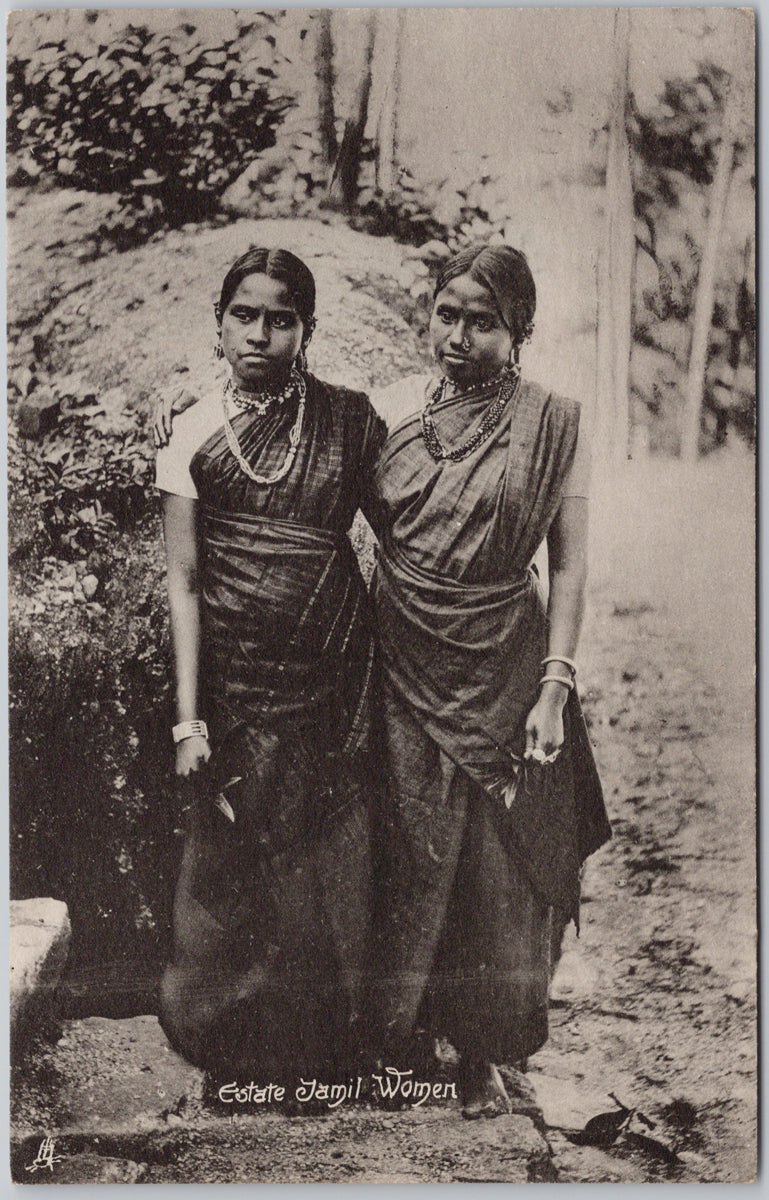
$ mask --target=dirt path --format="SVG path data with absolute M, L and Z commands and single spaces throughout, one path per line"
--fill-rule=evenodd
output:
M 578 943 L 568 940 L 563 968 L 556 980 L 551 1043 L 531 1061 L 531 1068 L 592 1094 L 611 1091 L 658 1122 L 657 1133 L 688 1151 L 686 1166 L 670 1169 L 680 1181 L 745 1181 L 755 1173 L 756 1025 L 755 793 L 753 695 L 752 545 L 754 533 L 751 466 L 737 455 L 686 472 L 676 464 L 638 464 L 599 490 L 593 556 L 595 581 L 582 648 L 595 739 L 615 832 L 614 841 L 588 864 L 585 877 L 582 935 Z M 562 1179 L 656 1178 L 664 1168 L 627 1163 L 620 1152 L 578 1151 L 556 1135 L 554 1146 Z M 623 499 L 608 512 L 600 504 L 610 493 Z
M 554 987 L 550 1043 L 529 1062 L 558 1176 L 563 1181 L 671 1179 L 691 1182 L 748 1180 L 755 1172 L 756 1079 L 753 659 L 753 460 L 735 451 L 687 472 L 675 464 L 636 464 L 614 479 L 599 478 L 594 506 L 589 613 L 580 653 L 581 677 L 615 832 L 614 841 L 587 864 L 581 938 L 568 937 Z M 209 350 L 200 326 L 222 269 L 250 241 L 284 242 L 308 259 L 318 278 L 323 318 L 312 347 L 317 373 L 357 386 L 386 382 L 414 366 L 420 351 L 410 328 L 381 299 L 383 283 L 397 286 L 403 250 L 390 242 L 308 221 L 244 222 L 206 231 L 184 230 L 134 253 L 88 262 L 87 223 L 59 196 L 26 204 L 11 224 L 8 318 L 19 334 L 9 362 L 29 354 L 34 332 L 44 337 L 52 363 L 62 370 L 84 372 L 101 388 L 119 389 L 126 405 L 140 410 L 176 366 L 203 370 Z M 460 1179 L 472 1175 L 473 1137 L 451 1108 L 431 1117 L 354 1112 L 304 1124 L 274 1116 L 263 1128 L 264 1169 L 254 1175 L 252 1138 L 237 1122 L 230 1131 L 199 1129 L 183 1110 L 166 1113 L 167 1139 L 150 1163 L 148 1181 L 275 1178 L 331 1178 Z M 680 1163 L 665 1163 L 645 1147 L 577 1148 L 560 1131 L 612 1105 L 609 1091 L 656 1122 L 657 1137 L 682 1151 Z M 490 1180 L 549 1178 L 529 1121 L 516 1163 L 495 1123 L 484 1129 L 474 1177 Z M 99 1055 L 69 1058 L 65 1044 L 26 1097 L 27 1132 L 42 1118 L 64 1119 L 55 1093 L 69 1064 L 98 1074 Z M 123 1061 L 112 1022 L 96 1037 L 118 1075 Z M 136 1141 L 112 1149 L 135 1166 L 143 1153 Z M 56 239 L 42 248 L 37 230 L 56 221 Z M 66 1035 L 78 1046 L 83 1023 L 74 1022 Z

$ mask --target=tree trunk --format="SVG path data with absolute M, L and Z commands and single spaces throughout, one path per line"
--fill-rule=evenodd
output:
M 611 457 L 624 458 L 628 451 L 629 427 L 629 374 L 632 339 L 632 325 L 635 248 L 634 208 L 629 143 L 627 128 L 630 13 L 626 8 L 614 12 L 614 76 L 610 107 L 605 196 L 605 230 L 602 250 L 599 254 L 599 287 L 597 359 L 598 371 L 596 430 L 597 452 Z
M 378 130 L 377 185 L 386 196 L 391 195 L 395 188 L 398 164 L 398 126 L 400 95 L 402 72 L 402 58 L 406 10 L 401 8 L 390 11 L 394 20 L 393 43 L 388 84 L 386 88 Z
M 698 458 L 702 408 L 704 396 L 708 344 L 713 312 L 717 264 L 730 181 L 732 173 L 736 138 L 735 125 L 737 102 L 737 89 L 732 79 L 724 110 L 721 140 L 719 146 L 715 174 L 710 190 L 706 231 L 698 278 L 693 320 L 692 335 L 681 437 L 681 456 L 684 461 L 693 462 Z
M 338 153 L 332 186 L 337 178 L 344 208 L 350 213 L 356 207 L 361 152 L 365 131 L 372 80 L 372 64 L 376 27 L 376 10 L 370 9 L 363 12 L 365 23 L 365 37 L 362 62 L 353 102 L 351 115 L 346 122 L 341 145 Z
M 318 127 L 324 166 L 330 170 L 337 156 L 338 149 L 335 120 L 333 46 L 331 23 L 331 9 L 320 9 L 318 15 L 317 37 L 315 52 L 315 70 L 317 85 L 318 107 Z

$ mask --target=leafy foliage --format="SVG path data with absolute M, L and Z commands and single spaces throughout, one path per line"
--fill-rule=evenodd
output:
M 634 158 L 634 199 L 638 228 L 640 286 L 635 315 L 635 342 L 672 358 L 677 371 L 683 371 L 688 360 L 691 318 L 694 307 L 700 264 L 700 242 L 694 235 L 704 224 L 708 190 L 714 175 L 729 75 L 714 64 L 702 63 L 693 77 L 667 80 L 655 106 L 644 114 L 634 107 L 630 132 Z M 706 442 L 717 443 L 725 438 L 728 423 L 752 442 L 755 411 L 755 300 L 750 273 L 750 246 L 743 251 L 721 257 L 711 334 L 705 396 Z M 653 373 L 638 369 L 642 356 L 634 354 L 634 382 L 644 405 L 659 424 L 659 418 L 676 411 L 677 382 L 672 390 L 663 384 L 664 364 Z M 749 130 L 742 129 L 735 148 L 735 178 L 749 192 Z
M 403 242 L 418 245 L 430 240 L 442 241 L 452 253 L 475 241 L 502 240 L 511 215 L 509 196 L 490 168 L 488 156 L 480 156 L 478 174 L 465 186 L 457 187 L 447 176 L 419 183 L 407 169 L 400 169 L 395 189 L 390 193 L 382 192 L 376 181 L 375 165 L 377 150 L 374 143 L 366 142 L 363 154 L 358 206 L 371 232 L 394 237 Z
M 636 110 L 636 131 L 634 149 L 660 172 L 678 171 L 698 184 L 711 183 L 715 167 L 715 145 L 713 117 L 722 111 L 724 91 L 729 79 L 727 72 L 710 64 L 703 64 L 694 79 L 679 78 L 666 81 L 656 110 L 648 116 Z
M 84 627 L 82 609 L 60 608 L 35 619 L 32 629 L 22 621 L 13 624 L 9 647 L 9 738 L 10 816 L 12 842 L 11 887 L 15 898 L 52 894 L 68 903 L 74 934 L 67 967 L 67 980 L 79 983 L 101 1011 L 128 1011 L 137 1001 L 126 995 L 105 995 L 103 971 L 111 964 L 129 964 L 118 976 L 125 992 L 137 989 L 139 1011 L 144 1011 L 166 949 L 179 844 L 173 833 L 179 814 L 170 768 L 170 739 L 165 734 L 171 723 L 170 674 L 162 582 L 155 570 L 147 570 L 146 546 L 127 536 L 113 540 L 112 555 L 103 559 L 101 571 L 112 574 L 110 609 Z
M 66 559 L 100 549 L 119 531 L 131 530 L 154 510 L 152 449 L 134 414 L 109 415 L 95 397 L 71 397 L 56 429 L 32 444 L 9 430 L 8 473 L 11 502 L 12 553 L 15 506 L 26 496 L 34 498 L 37 540 L 44 552 L 52 551 Z
M 113 220 L 113 231 L 146 231 L 165 225 L 197 220 L 210 214 L 223 191 L 261 151 L 275 144 L 275 133 L 291 101 L 277 87 L 276 39 L 272 31 L 279 14 L 257 12 L 235 32 L 220 33 L 185 23 L 169 31 L 154 33 L 143 27 L 129 25 L 92 52 L 78 50 L 81 42 L 66 38 L 9 56 L 7 77 L 8 149 L 13 153 L 25 152 L 38 167 L 57 174 L 64 182 L 91 190 L 121 193 L 124 211 Z

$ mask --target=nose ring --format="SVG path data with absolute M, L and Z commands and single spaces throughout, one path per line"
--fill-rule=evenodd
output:
M 469 352 L 470 348 L 470 342 L 468 337 L 464 334 L 461 344 L 461 348 L 463 352 Z

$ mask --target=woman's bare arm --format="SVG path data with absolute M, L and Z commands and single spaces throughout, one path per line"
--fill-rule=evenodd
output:
M 167 579 L 176 688 L 176 721 L 183 722 L 200 719 L 199 704 L 200 603 L 198 565 L 197 500 L 161 492 L 162 517 L 167 563 Z M 207 740 L 201 737 L 193 737 L 178 743 L 176 750 L 176 774 L 186 775 L 210 757 L 210 748 Z
M 588 502 L 584 497 L 564 497 L 548 534 L 549 594 L 547 618 L 548 629 L 547 656 L 558 655 L 574 660 L 584 613 L 584 597 L 587 574 Z M 547 681 L 541 686 L 539 698 L 530 713 L 526 725 L 526 753 L 538 748 L 549 755 L 563 743 L 562 711 L 568 695 L 568 685 Z M 566 681 L 572 679 L 568 667 L 558 662 L 549 663 L 543 674 L 563 676 Z

